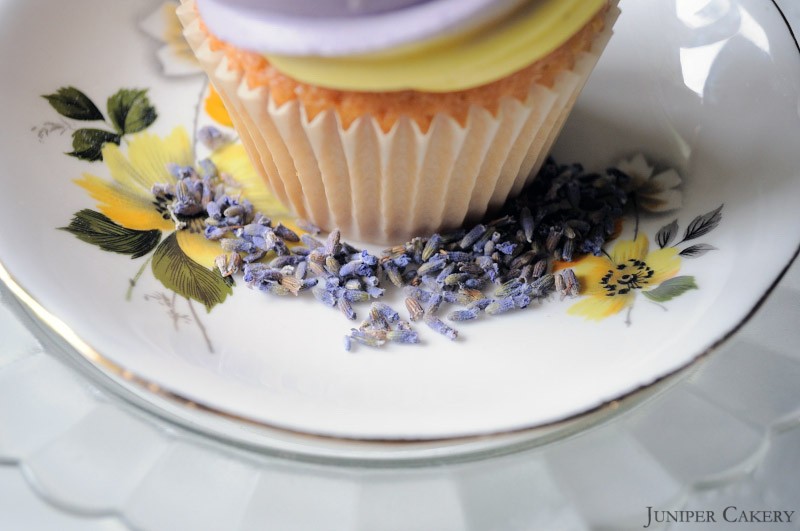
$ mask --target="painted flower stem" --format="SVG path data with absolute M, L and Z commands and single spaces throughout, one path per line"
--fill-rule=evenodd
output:
M 195 309 L 192 300 L 188 298 L 186 298 L 187 303 L 190 310 L 195 323 L 200 331 L 203 338 L 206 343 L 208 349 L 211 354 L 215 353 L 213 345 L 208 335 L 205 327 L 201 321 L 198 314 Z
M 126 301 L 130 301 L 132 297 L 132 292 L 138 281 L 142 275 L 145 269 L 152 260 L 152 254 L 147 257 L 146 260 L 139 269 L 133 278 L 129 279 L 129 286 L 125 296 Z
M 202 84 L 195 109 L 193 124 L 193 131 L 198 131 L 200 117 L 203 105 L 203 96 L 208 86 L 208 80 L 206 79 Z M 198 142 L 197 135 L 192 135 L 192 156 L 193 160 L 197 160 L 197 144 Z
M 632 303 L 628 308 L 626 314 L 625 322 L 626 326 L 630 327 L 632 324 L 631 314 L 634 307 Z

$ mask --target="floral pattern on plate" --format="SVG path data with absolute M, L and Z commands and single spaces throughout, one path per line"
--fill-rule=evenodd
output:
M 198 301 L 209 311 L 232 294 L 232 279 L 221 276 L 213 267 L 220 250 L 219 244 L 206 239 L 203 234 L 203 215 L 175 215 L 162 200 L 153 196 L 154 186 L 178 183 L 174 168 L 193 168 L 196 139 L 192 140 L 184 127 L 177 127 L 163 139 L 145 131 L 159 116 L 144 90 L 123 89 L 108 98 L 106 119 L 99 107 L 83 92 L 73 87 L 63 87 L 44 97 L 61 117 L 62 129 L 45 125 L 33 129 L 43 139 L 55 132 L 72 131 L 72 151 L 68 155 L 90 163 L 103 161 L 111 179 L 86 172 L 74 182 L 96 201 L 96 211 L 89 208 L 78 211 L 64 229 L 83 241 L 106 251 L 127 255 L 134 259 L 146 258 L 130 283 L 126 297 L 129 301 L 139 279 L 149 264 L 152 273 L 172 295 L 161 293 L 147 294 L 146 298 L 165 306 L 176 328 L 180 322 L 195 322 L 205 337 L 205 330 L 191 301 Z M 236 175 L 237 196 L 248 200 L 257 208 L 285 217 L 289 214 L 269 193 L 250 164 L 241 144 L 222 142 L 210 153 L 209 158 L 221 175 Z M 181 314 L 176 309 L 176 295 L 186 299 L 192 317 Z M 105 128 L 76 127 L 73 122 L 102 122 Z M 206 337 L 209 350 L 213 350 L 210 340 Z
M 657 250 L 650 251 L 649 237 L 642 232 L 632 240 L 618 240 L 610 252 L 605 252 L 600 256 L 583 256 L 571 265 L 579 280 L 584 298 L 570 307 L 567 313 L 591 320 L 601 320 L 627 309 L 626 323 L 631 325 L 631 313 L 638 291 L 651 302 L 660 305 L 698 287 L 694 276 L 676 276 L 681 269 L 681 258 L 695 258 L 717 248 L 711 245 L 702 243 L 690 245 L 681 250 L 677 246 L 705 235 L 718 226 L 722 218 L 722 205 L 716 209 L 696 218 L 689 224 L 681 241 L 670 245 L 675 238 L 679 228 L 677 219 L 661 228 L 656 235 Z

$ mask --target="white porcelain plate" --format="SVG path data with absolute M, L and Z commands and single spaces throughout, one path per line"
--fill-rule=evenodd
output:
M 548 301 L 525 310 L 457 326 L 462 334 L 453 342 L 419 325 L 422 345 L 344 351 L 342 339 L 352 323 L 309 297 L 279 298 L 248 290 L 242 281 L 210 311 L 174 292 L 157 277 L 185 266 L 170 230 L 161 228 L 152 214 L 134 215 L 153 206 L 111 186 L 113 171 L 143 170 L 147 176 L 163 171 L 159 154 L 176 126 L 185 128 L 189 136 L 219 113 L 205 114 L 205 81 L 187 61 L 159 3 L 88 0 L 40 3 L 0 1 L 0 96 L 0 161 L 4 176 L 0 210 L 0 257 L 3 279 L 90 361 L 103 369 L 194 402 L 216 412 L 296 431 L 360 439 L 430 439 L 501 432 L 543 425 L 584 413 L 650 384 L 686 366 L 725 338 L 752 313 L 798 250 L 800 233 L 797 203 L 800 198 L 800 53 L 775 5 L 761 0 L 623 1 L 615 35 L 569 121 L 556 149 L 557 159 L 601 169 L 637 152 L 680 172 L 681 185 L 663 175 L 650 183 L 668 185 L 654 198 L 681 208 L 663 213 L 646 212 L 655 196 L 641 193 L 637 247 L 624 258 L 639 258 L 655 271 L 658 282 L 624 295 Z M 102 234 L 112 229 L 93 213 L 103 201 L 119 227 L 105 246 L 137 243 L 144 256 L 132 259 L 84 241 L 64 229 L 78 213 Z M 585 289 L 598 286 L 606 267 L 614 269 L 633 236 L 635 218 L 626 217 L 620 237 L 606 246 L 608 257 L 580 264 Z M 101 141 L 120 142 L 119 159 L 92 162 L 93 148 Z M 398 292 L 387 301 L 402 309 Z M 64 154 L 80 150 L 83 159 Z M 581 313 L 603 318 L 588 321 Z

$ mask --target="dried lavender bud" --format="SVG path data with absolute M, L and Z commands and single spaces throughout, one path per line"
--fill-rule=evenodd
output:
M 438 293 L 434 293 L 431 297 L 428 303 L 425 308 L 424 312 L 427 314 L 433 314 L 437 313 L 442 303 L 443 299 L 442 295 Z
M 248 236 L 253 237 L 257 236 L 263 238 L 265 238 L 268 233 L 272 232 L 272 230 L 269 226 L 258 223 L 251 223 L 242 227 L 240 231 L 236 231 L 243 237 L 247 237 Z
M 566 294 L 566 284 L 561 273 L 559 272 L 554 275 L 555 288 L 556 292 L 560 294 L 563 298 Z
M 378 312 L 385 318 L 387 322 L 392 323 L 396 323 L 400 321 L 399 313 L 385 303 L 378 302 L 374 302 L 372 305 L 372 309 Z
M 380 279 L 376 276 L 372 275 L 370 276 L 366 276 L 362 277 L 362 281 L 366 286 L 373 287 L 378 287 L 380 284 Z
M 407 286 L 403 289 L 407 296 L 412 298 L 416 300 L 421 303 L 427 303 L 430 299 L 432 294 L 428 291 L 419 288 L 414 286 Z
M 218 240 L 228 233 L 229 230 L 213 226 L 207 226 L 204 230 L 204 235 L 207 239 L 212 240 Z
M 456 286 L 467 281 L 471 279 L 470 275 L 466 273 L 455 273 L 451 274 L 444 278 L 443 283 L 446 286 Z
M 325 270 L 324 265 L 322 265 L 316 261 L 308 259 L 307 263 L 309 268 L 314 275 L 319 276 L 323 276 L 327 274 L 327 271 Z
M 346 281 L 344 285 L 345 289 L 352 290 L 360 290 L 362 289 L 362 285 L 360 280 L 358 279 L 350 279 Z
M 340 271 L 341 267 L 340 263 L 333 256 L 329 255 L 325 257 L 325 268 L 330 274 L 338 276 Z
M 540 260 L 534 265 L 533 276 L 534 279 L 540 278 L 546 273 L 548 268 L 548 264 L 547 260 L 542 259 L 544 260 Z
M 486 309 L 493 301 L 493 299 L 487 298 L 482 298 L 467 305 L 467 309 L 476 309 L 482 311 Z
M 364 291 L 351 289 L 346 288 L 342 294 L 342 298 L 348 300 L 346 301 L 355 303 L 368 301 L 370 298 L 368 293 Z
M 456 264 L 450 263 L 440 271 L 436 277 L 435 281 L 440 285 L 444 284 L 446 278 L 454 272 L 456 268 Z
M 380 288 L 372 286 L 367 286 L 366 291 L 371 298 L 379 298 L 383 296 L 385 292 L 384 288 Z
M 508 311 L 515 308 L 515 304 L 512 297 L 505 297 L 507 298 L 498 299 L 490 304 L 485 308 L 485 312 L 490 315 L 497 315 Z
M 336 303 L 340 310 L 345 316 L 348 320 L 356 320 L 357 316 L 350 302 L 346 298 L 342 297 L 337 300 Z
M 384 345 L 386 341 L 364 332 L 356 329 L 351 329 L 350 338 L 355 341 L 366 346 L 373 347 L 380 347 Z
M 438 252 L 442 245 L 442 238 L 438 233 L 434 233 L 428 240 L 423 249 L 421 256 L 421 261 L 427 261 L 437 252 Z
M 317 286 L 311 290 L 317 300 L 328 306 L 332 307 L 336 306 L 337 302 L 335 297 L 333 293 L 321 287 Z
M 252 243 L 251 243 L 239 238 L 223 238 L 219 240 L 221 246 L 224 251 L 229 252 L 249 252 L 253 247 Z
M 533 251 L 527 251 L 514 258 L 508 266 L 512 269 L 518 269 L 523 267 L 531 263 L 536 257 L 537 253 Z
M 360 267 L 364 265 L 363 261 L 359 259 L 345 263 L 338 271 L 338 275 L 342 277 L 346 277 L 351 275 L 358 274 L 357 272 Z
M 450 251 L 446 253 L 446 258 L 450 261 L 454 263 L 471 262 L 474 258 L 472 253 L 460 251 Z
M 388 330 L 376 328 L 370 326 L 359 328 L 359 329 L 363 334 L 364 336 L 373 338 L 378 340 L 385 341 L 386 339 Z
M 397 267 L 394 266 L 387 263 L 382 266 L 392 284 L 399 288 L 405 285 L 403 281 L 402 277 Z
M 280 281 L 280 285 L 285 288 L 291 293 L 296 296 L 297 296 L 299 292 L 303 285 L 303 281 L 291 276 L 284 276 Z
M 424 310 L 419 301 L 408 296 L 405 300 L 405 305 L 409 314 L 411 321 L 418 321 L 424 315 Z
M 281 238 L 285 241 L 294 242 L 292 243 L 300 242 L 300 238 L 295 232 L 280 223 L 274 228 L 275 233 Z
M 546 274 L 530 284 L 532 297 L 541 298 L 546 296 L 555 288 L 555 279 L 553 274 Z
M 302 285 L 300 289 L 300 291 L 305 291 L 314 287 L 318 284 L 318 278 L 308 278 L 302 280 Z
M 337 229 L 330 233 L 325 243 L 324 248 L 324 253 L 327 255 L 335 255 L 339 253 L 341 249 L 341 245 L 340 241 L 341 235 L 340 231 Z
M 196 172 L 194 168 L 190 166 L 184 166 L 173 163 L 168 163 L 166 166 L 167 171 L 177 180 L 190 179 L 194 177 L 198 177 Z
M 419 343 L 419 337 L 416 331 L 408 330 L 399 330 L 391 330 L 386 333 L 386 339 L 391 342 L 399 343 L 404 344 L 415 344 Z
M 279 283 L 269 282 L 271 283 L 266 283 L 259 286 L 260 289 L 267 291 L 272 294 L 280 296 L 286 296 L 292 293 L 291 290 Z
M 423 276 L 429 273 L 435 272 L 440 270 L 445 267 L 446 263 L 446 258 L 442 257 L 435 257 L 420 266 L 417 271 L 417 276 Z
M 532 300 L 530 296 L 526 294 L 522 294 L 512 297 L 513 302 L 515 307 L 519 309 L 523 309 L 529 306 Z
M 468 249 L 474 245 L 487 231 L 485 225 L 479 224 L 474 227 L 463 237 L 459 243 L 459 247 L 464 250 Z
M 483 276 L 484 272 L 484 269 L 480 267 L 477 263 L 472 262 L 468 263 L 463 263 L 459 264 L 458 268 L 459 272 L 467 274 L 473 277 Z
M 223 211 L 223 215 L 226 217 L 242 216 L 245 212 L 245 208 L 241 205 L 237 204 L 236 205 L 232 205 L 228 207 Z
M 519 280 L 525 283 L 529 283 L 533 279 L 534 269 L 533 265 L 526 265 L 521 269 L 519 276 Z
M 479 315 L 480 311 L 476 308 L 468 308 L 470 309 L 460 310 L 454 311 L 448 314 L 448 319 L 452 321 L 458 321 L 456 322 L 472 320 L 476 319 Z
M 228 277 L 238 272 L 242 264 L 241 256 L 237 253 L 232 253 L 229 255 L 224 254 L 219 256 L 215 259 L 215 264 L 223 277 Z
M 414 237 L 411 242 L 411 254 L 414 262 L 418 264 L 423 262 L 422 258 L 422 254 L 424 249 L 424 240 L 420 237 Z
M 401 255 L 406 254 L 406 245 L 400 245 L 398 246 L 391 247 L 383 250 L 383 256 L 393 259 Z
M 482 276 L 478 278 L 470 278 L 463 282 L 463 287 L 474 290 L 482 290 L 487 284 L 489 280 L 486 276 Z
M 517 279 L 516 278 L 506 282 L 499 287 L 494 293 L 495 297 L 503 298 L 512 296 L 516 294 L 525 284 Z
M 213 151 L 225 145 L 232 140 L 220 130 L 213 126 L 203 126 L 197 133 L 197 139 L 209 150 Z
M 407 267 L 412 261 L 411 257 L 406 254 L 401 254 L 394 258 L 393 258 L 392 262 L 396 267 L 401 268 Z
M 506 241 L 496 245 L 496 248 L 502 253 L 506 255 L 512 255 L 517 248 L 517 244 L 510 242 Z
M 573 259 L 575 247 L 575 239 L 568 239 L 564 244 L 561 253 L 562 260 L 570 263 Z
M 550 230 L 545 243 L 545 247 L 549 252 L 553 252 L 557 247 L 562 237 L 563 232 L 559 229 L 553 226 Z
M 436 292 L 441 291 L 442 286 L 437 281 L 435 276 L 431 274 L 427 274 L 421 277 L 417 277 L 415 280 L 416 285 L 431 292 Z
M 564 269 L 561 273 L 565 285 L 564 289 L 566 294 L 573 297 L 578 296 L 580 288 L 579 282 L 573 270 L 571 269 Z
M 300 263 L 300 258 L 296 256 L 292 255 L 283 255 L 275 258 L 269 262 L 270 267 L 277 268 L 282 268 L 286 266 L 294 266 Z
M 360 328 L 362 329 L 369 328 L 384 330 L 390 330 L 390 324 L 378 308 L 373 305 L 370 308 L 367 320 L 363 322 Z
M 433 315 L 425 315 L 424 320 L 425 324 L 433 330 L 451 340 L 455 340 L 458 336 L 458 331 L 446 324 L 437 317 Z
M 526 241 L 530 243 L 532 240 L 534 232 L 534 220 L 529 207 L 525 206 L 520 211 L 520 222 L 523 232 Z

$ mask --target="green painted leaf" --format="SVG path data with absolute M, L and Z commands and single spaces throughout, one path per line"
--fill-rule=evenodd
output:
M 209 312 L 216 305 L 223 302 L 228 295 L 232 294 L 232 289 L 221 276 L 195 262 L 185 254 L 178 244 L 176 234 L 172 233 L 159 245 L 154 254 L 152 262 L 152 270 L 155 277 L 167 288 L 183 296 L 197 301 L 203 304 Z
M 147 90 L 137 90 L 121 89 L 107 100 L 107 108 L 112 123 L 120 134 L 129 134 L 141 131 L 150 126 L 157 119 L 157 112 L 146 96 Z
M 151 252 L 158 244 L 161 238 L 161 230 L 142 231 L 125 228 L 115 223 L 104 214 L 91 210 L 85 209 L 76 213 L 68 226 L 60 229 L 70 232 L 82 241 L 95 245 L 106 251 L 129 255 L 133 258 L 138 258 Z
M 656 302 L 666 302 L 692 289 L 698 289 L 694 276 L 679 276 L 665 281 L 655 288 L 648 291 L 642 291 L 643 295 Z
M 86 121 L 104 120 L 102 113 L 92 101 L 81 91 L 73 87 L 62 87 L 54 94 L 42 95 L 58 113 L 68 118 Z
M 102 160 L 102 148 L 104 144 L 109 143 L 120 144 L 121 136 L 104 130 L 83 128 L 74 132 L 72 136 L 72 143 L 73 151 L 66 154 L 82 160 L 93 161 L 98 161 Z

